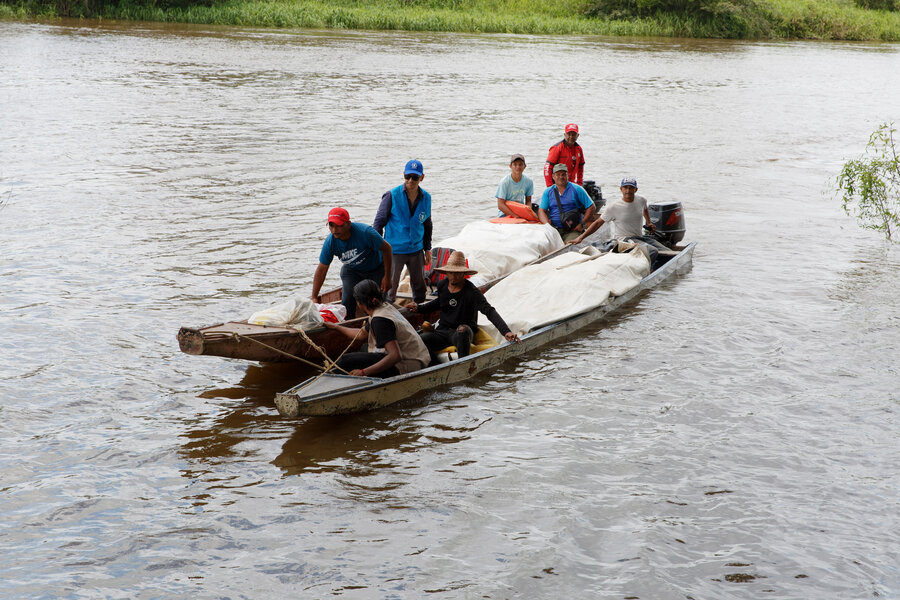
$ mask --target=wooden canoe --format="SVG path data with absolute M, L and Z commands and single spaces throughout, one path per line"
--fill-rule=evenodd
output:
M 181 351 L 193 355 L 207 355 L 263 362 L 293 361 L 292 356 L 315 362 L 322 362 L 321 353 L 310 345 L 301 332 L 294 328 L 256 325 L 243 320 L 226 322 L 203 327 L 182 327 L 176 335 Z M 304 333 L 333 359 L 347 347 L 348 340 L 343 334 L 323 327 L 317 327 Z M 340 302 L 342 288 L 337 288 L 321 294 L 323 303 Z M 350 325 L 362 323 L 363 318 L 345 322 Z M 361 345 L 366 341 L 361 339 L 357 346 Z
M 357 377 L 330 373 L 310 379 L 276 396 L 275 403 L 280 415 L 287 417 L 340 415 L 384 407 L 420 392 L 463 381 L 479 373 L 496 367 L 508 359 L 531 351 L 539 347 L 575 333 L 621 307 L 644 291 L 677 274 L 683 273 L 691 268 L 695 242 L 691 242 L 661 266 L 641 280 L 639 284 L 621 296 L 611 298 L 607 303 L 583 313 L 529 332 L 516 344 L 505 343 L 460 359 L 403 375 L 387 378 Z
M 294 328 L 256 325 L 243 320 L 226 322 L 202 327 L 181 327 L 177 335 L 179 346 L 182 352 L 193 355 L 207 355 L 263 362 L 274 362 L 289 361 L 296 357 L 321 364 L 323 358 L 320 352 L 310 344 L 301 332 Z M 306 336 L 326 353 L 333 360 L 347 348 L 348 339 L 339 332 L 327 329 L 323 326 L 306 331 Z M 341 288 L 337 288 L 321 294 L 323 303 L 341 302 Z M 564 246 L 529 263 L 534 264 L 572 250 L 573 246 Z M 419 326 L 426 317 L 418 314 L 401 311 L 414 326 Z M 483 292 L 504 278 L 500 277 L 480 287 Z M 361 324 L 365 317 L 345 322 L 350 326 Z M 355 351 L 366 342 L 362 338 L 351 351 Z M 436 314 L 429 317 L 436 318 Z

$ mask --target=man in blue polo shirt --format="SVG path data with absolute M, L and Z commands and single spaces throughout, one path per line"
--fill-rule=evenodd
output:
M 554 185 L 544 191 L 540 200 L 538 217 L 542 223 L 554 225 L 564 242 L 574 239 L 584 230 L 585 225 L 593 221 L 596 208 L 586 191 L 581 186 L 569 182 L 567 165 L 559 163 L 552 168 L 552 174 Z
M 369 278 L 379 284 L 384 292 L 391 283 L 392 263 L 392 248 L 373 227 L 360 223 L 351 223 L 348 211 L 338 206 L 330 211 L 328 217 L 328 226 L 331 233 L 324 242 L 314 276 L 311 296 L 314 302 L 321 303 L 319 293 L 333 258 L 337 257 L 344 263 L 341 269 L 342 291 L 342 303 L 347 309 L 347 320 L 356 316 L 356 302 L 353 296 L 354 285 Z
M 393 255 L 391 287 L 386 296 L 388 302 L 393 302 L 396 297 L 402 266 L 406 266 L 410 276 L 410 282 L 414 302 L 419 303 L 424 301 L 427 289 L 424 275 L 425 267 L 431 263 L 431 242 L 432 232 L 431 209 L 431 195 L 419 185 L 424 176 L 422 163 L 417 160 L 411 160 L 406 163 L 404 171 L 404 183 L 384 193 L 373 224 L 376 231 L 383 236 L 391 246 Z

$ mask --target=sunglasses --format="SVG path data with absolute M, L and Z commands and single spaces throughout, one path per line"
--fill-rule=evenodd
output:
M 415 181 L 419 181 L 420 177 L 419 175 L 415 174 L 406 174 L 404 179 Z

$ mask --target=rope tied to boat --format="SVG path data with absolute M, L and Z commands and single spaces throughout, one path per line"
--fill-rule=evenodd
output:
M 317 351 L 325 358 L 327 363 L 328 358 L 327 354 L 324 349 L 315 343 L 301 327 L 297 329 L 304 341 L 312 347 Z
M 333 368 L 337 369 L 349 376 L 351 374 L 336 364 L 341 358 L 355 343 L 360 333 L 365 330 L 360 328 L 351 340 L 347 347 L 341 352 L 336 361 L 331 361 L 326 356 L 325 360 L 326 368 L 319 374 L 305 383 L 305 384 L 297 388 L 296 391 L 299 391 L 313 384 L 326 374 Z
M 315 378 L 317 379 L 331 370 L 336 369 L 348 375 L 350 374 L 335 363 L 351 348 L 356 341 L 357 334 L 340 354 L 336 361 L 332 361 L 328 356 L 324 349 L 312 342 L 308 336 L 303 332 L 303 336 L 307 342 L 325 357 L 322 365 L 297 356 L 255 339 L 232 331 L 232 336 L 236 341 L 247 340 L 280 354 L 303 363 L 323 372 Z

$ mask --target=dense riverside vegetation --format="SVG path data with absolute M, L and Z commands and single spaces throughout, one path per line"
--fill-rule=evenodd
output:
M 13 18 L 74 16 L 78 17 L 272 27 L 305 27 L 318 28 L 548 34 L 582 34 L 763 39 L 782 38 L 900 41 L 900 0 L 584 0 L 568 3 L 555 0 L 0 0 L 0 17 Z

